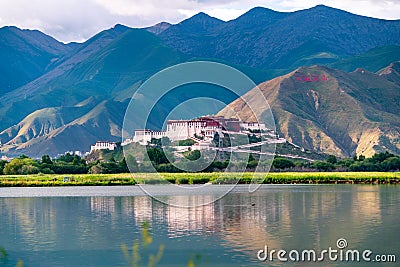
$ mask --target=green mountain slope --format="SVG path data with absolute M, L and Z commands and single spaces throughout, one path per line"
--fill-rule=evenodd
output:
M 330 65 L 330 67 L 348 72 L 353 71 L 358 68 L 363 68 L 369 70 L 367 71 L 376 72 L 383 68 L 387 67 L 392 62 L 400 60 L 400 46 L 386 46 L 382 47 L 377 47 L 372 49 L 365 53 L 352 57 L 341 60 Z
M 400 45 L 400 20 L 392 21 L 375 19 L 356 15 L 340 10 L 321 5 L 309 9 L 292 12 L 283 13 L 264 8 L 254 8 L 236 19 L 225 23 L 216 23 L 215 19 L 204 15 L 191 18 L 176 25 L 171 26 L 159 35 L 168 45 L 190 55 L 227 60 L 233 63 L 246 65 L 259 68 L 295 68 L 299 66 L 313 64 L 325 64 L 332 63 L 342 58 L 357 55 L 379 46 Z M 201 21 L 201 25 L 214 23 L 207 30 L 187 31 L 185 25 L 192 21 Z
M 73 90 L 62 85 L 68 83 L 65 78 L 65 74 L 76 66 L 84 61 L 89 57 L 95 54 L 109 44 L 118 36 L 130 28 L 118 25 L 111 29 L 103 31 L 93 37 L 84 43 L 79 45 L 74 52 L 53 63 L 53 68 L 38 78 L 17 89 L 8 92 L 0 96 L 0 129 L 5 129 L 12 125 L 16 124 L 29 114 L 37 110 L 50 107 L 61 106 L 72 106 L 93 95 L 82 94 Z M 73 97 L 77 95 L 77 100 L 73 101 L 67 102 L 68 98 Z M 19 75 L 23 75 L 16 70 L 13 69 Z
M 351 156 L 355 154 L 361 154 L 369 156 L 376 152 L 389 151 L 400 154 L 400 144 L 398 136 L 400 135 L 400 87 L 381 76 L 362 69 L 349 73 L 321 66 L 313 66 L 300 68 L 288 74 L 260 84 L 260 88 L 271 106 L 276 122 L 278 132 L 290 141 L 305 148 L 341 156 Z M 248 107 L 243 107 L 243 100 L 239 99 L 228 105 L 244 119 L 254 119 L 252 114 Z M 265 104 L 254 102 L 260 100 L 252 98 L 253 90 L 243 97 L 248 100 L 255 106 L 259 108 L 254 112 L 261 117 L 266 109 Z M 228 117 L 235 115 L 227 108 L 222 110 L 219 114 Z M 305 81 L 303 77 L 309 77 L 312 81 Z M 326 82 L 321 80 L 322 76 L 327 78 Z M 312 77 L 319 77 L 318 81 L 314 81 Z
M 52 64 L 64 56 L 72 52 L 75 47 L 63 44 L 53 38 L 38 31 L 26 30 L 22 30 L 15 27 L 4 27 L 0 29 L 0 95 L 10 91 L 29 82 L 42 75 L 50 68 Z
M 365 154 L 385 149 L 397 152 L 398 124 L 398 103 L 399 69 L 398 62 L 386 67 L 389 63 L 400 59 L 400 21 L 387 21 L 359 16 L 324 6 L 318 6 L 310 9 L 293 12 L 278 12 L 263 8 L 255 8 L 234 20 L 225 22 L 200 13 L 176 25 L 163 23 L 144 29 L 133 29 L 119 25 L 98 34 L 84 43 L 64 45 L 39 32 L 5 28 L 0 29 L 0 60 L 5 55 L 11 55 L 6 69 L 0 62 L 0 76 L 8 72 L 14 76 L 1 80 L 7 86 L 0 87 L 0 140 L 4 145 L 1 150 L 38 156 L 44 153 L 58 154 L 68 150 L 86 151 L 96 140 L 120 140 L 124 112 L 132 95 L 145 80 L 162 69 L 180 63 L 197 59 L 221 62 L 238 68 L 258 83 L 290 72 L 303 65 L 324 64 L 335 68 L 314 67 L 301 68 L 287 76 L 277 78 L 269 82 L 266 91 L 279 121 L 278 125 L 280 132 L 294 142 L 307 148 L 334 153 L 338 155 Z M 238 97 L 217 87 L 194 84 L 180 87 L 164 97 L 151 115 L 147 127 L 159 129 L 167 115 L 174 107 L 191 98 L 205 97 L 216 98 L 223 103 L 230 103 Z M 211 104 L 205 100 L 179 109 L 174 118 L 187 118 L 214 113 L 220 109 L 220 105 Z M 300 72 L 331 76 L 327 83 L 289 84 Z M 162 85 L 134 100 L 138 107 L 152 105 L 149 96 L 162 90 Z M 132 116 L 135 126 L 142 127 L 143 110 L 139 109 Z M 241 88 L 240 93 L 245 93 L 252 88 Z M 352 71 L 362 67 L 353 73 L 348 73 L 337 70 Z M 378 74 L 369 72 L 381 70 Z
M 58 73 L 51 73 L 27 85 L 0 97 L 0 129 L 9 127 L 17 123 L 29 114 L 39 109 L 50 107 L 72 106 L 92 96 L 99 100 L 111 99 L 130 87 L 147 78 L 154 73 L 168 66 L 181 62 L 184 58 L 181 54 L 161 44 L 156 36 L 144 30 L 128 30 L 109 42 L 110 37 L 99 38 L 101 44 L 108 43 L 102 46 L 97 42 L 87 46 L 90 51 L 96 50 L 83 60 L 75 62 L 72 67 L 62 70 Z M 65 64 L 71 64 L 68 60 Z M 129 97 L 133 94 L 132 89 Z
M 23 152 L 30 155 L 38 155 L 33 153 L 60 153 L 67 149 L 85 151 L 97 140 L 120 140 L 123 117 L 127 103 L 141 83 L 155 73 L 165 68 L 189 60 L 187 56 L 163 44 L 157 36 L 144 30 L 136 29 L 127 29 L 101 48 L 92 53 L 83 60 L 75 62 L 71 68 L 64 68 L 64 63 L 59 66 L 63 68 L 60 72 L 54 73 L 58 68 L 30 84 L 13 91 L 0 98 L 0 111 L 1 124 L 4 130 L 0 135 L 1 142 L 6 145 L 2 148 L 9 153 L 13 150 L 19 153 Z M 165 118 L 174 107 L 191 98 L 206 97 L 216 98 L 223 102 L 228 103 L 234 100 L 237 96 L 216 86 L 193 84 L 179 87 L 159 101 L 158 105 L 149 120 L 149 128 L 161 128 Z M 216 113 L 221 107 L 210 104 L 206 99 L 197 103 L 196 107 L 188 106 L 179 110 L 177 116 L 190 118 L 206 114 Z M 270 72 L 257 70 L 244 66 L 235 66 L 259 81 L 263 80 L 272 76 Z M 147 95 L 143 95 L 137 105 L 150 105 Z M 118 114 L 112 121 L 112 126 L 108 126 L 104 118 Z M 81 105 L 90 99 L 90 109 Z M 68 113 L 61 112 L 68 107 L 75 111 Z M 240 93 L 244 93 L 252 88 L 242 87 Z M 139 108 L 135 117 L 144 117 Z M 160 88 L 155 88 L 147 94 L 155 94 Z M 74 141 L 79 135 L 84 135 L 79 142 Z M 88 112 L 90 115 L 82 115 L 82 111 Z
M 11 125 L 1 133 L 0 138 L 4 145 L 3 150 L 15 150 L 32 155 L 46 152 L 54 154 L 67 150 L 89 150 L 91 144 L 98 140 L 120 139 L 120 132 L 127 103 L 140 82 L 159 70 L 184 60 L 183 55 L 161 44 L 156 36 L 144 30 L 127 30 L 108 44 L 60 75 L 48 80 L 38 81 L 45 83 L 34 86 L 26 86 L 12 92 L 0 98 L 0 102 L 3 106 L 0 115 L 3 126 Z M 63 112 L 70 106 L 70 112 Z M 87 101 L 91 103 L 83 105 Z M 88 112 L 83 115 L 82 111 Z

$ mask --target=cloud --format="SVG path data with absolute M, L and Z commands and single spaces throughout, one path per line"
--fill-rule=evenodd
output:
M 22 0 L 13 0 L 11 1 L 0 1 L 0 26 L 13 25 L 23 28 L 38 29 L 64 42 L 85 40 L 103 29 L 109 28 L 118 23 L 133 27 L 143 27 L 150 26 L 162 21 L 176 23 L 201 11 L 205 12 L 212 16 L 225 20 L 232 20 L 255 6 L 262 6 L 280 11 L 292 11 L 311 7 L 321 3 L 330 6 L 346 10 L 353 13 L 380 18 L 393 19 L 400 19 L 400 0 L 276 0 L 146 0 Z
M 323 1 L 319 0 L 284 0 L 282 1 L 276 1 L 276 7 L 281 10 L 292 11 L 305 8 L 309 8 L 319 4 L 323 4 L 332 7 L 348 11 L 349 12 L 361 15 L 378 18 L 389 19 L 400 19 L 400 0 L 352 0 L 348 1 L 344 0 L 327 0 Z

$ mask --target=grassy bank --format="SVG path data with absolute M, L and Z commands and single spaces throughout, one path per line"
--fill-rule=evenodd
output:
M 239 173 L 166 173 L 158 174 L 136 173 L 134 174 L 93 174 L 71 175 L 4 175 L 0 176 L 0 187 L 37 186 L 101 186 L 147 184 L 169 183 L 182 184 L 203 184 L 209 182 L 215 184 L 235 183 L 237 182 L 245 184 L 250 183 L 253 178 L 253 173 L 246 173 L 241 176 Z M 400 172 L 367 172 L 363 173 L 349 172 L 284 172 L 280 173 L 258 174 L 259 181 L 263 180 L 264 184 L 335 184 L 339 183 L 350 184 L 400 184 Z

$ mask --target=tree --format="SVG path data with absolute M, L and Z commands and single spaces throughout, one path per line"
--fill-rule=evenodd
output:
M 184 140 L 178 140 L 177 142 L 179 147 L 180 146 L 191 146 L 195 144 L 195 141 L 191 139 L 186 139 Z
M 385 153 L 381 153 L 375 154 L 369 159 L 370 162 L 375 164 L 377 163 L 381 163 L 385 160 L 391 157 L 392 157 L 396 156 L 386 151 Z
M 127 165 L 125 157 L 124 156 L 122 160 L 118 162 L 118 173 L 129 173 L 129 169 Z
M 103 171 L 102 167 L 100 163 L 98 163 L 90 167 L 89 172 L 91 174 L 99 174 L 104 173 L 101 171 Z
M 0 175 L 4 174 L 3 173 L 4 166 L 9 162 L 2 160 L 0 162 Z
M 72 154 L 68 153 L 67 153 L 63 155 L 58 158 L 58 161 L 68 162 L 72 162 L 74 160 L 74 156 Z
M 254 134 L 250 135 L 248 135 L 248 139 L 249 143 L 254 143 L 261 142 L 261 137 L 258 137 Z
M 188 160 L 193 161 L 198 160 L 201 156 L 201 152 L 198 150 L 192 150 L 194 151 L 190 151 L 184 154 L 186 155 L 184 155 Z
M 73 157 L 72 164 L 75 165 L 86 165 L 86 161 L 79 156 L 78 155 L 74 155 Z
M 338 163 L 340 166 L 348 168 L 350 165 L 354 164 L 355 161 L 351 158 L 347 158 L 349 159 L 343 159 L 338 162 Z
M 257 161 L 252 154 L 250 154 L 248 160 L 246 168 L 249 169 L 255 169 L 253 168 L 257 167 L 258 163 L 258 159 Z
M 161 140 L 161 145 L 164 146 L 170 146 L 171 144 L 171 140 L 167 137 L 162 137 Z
M 223 136 L 222 147 L 231 147 L 231 139 L 229 134 L 227 133 L 223 133 Z
M 381 171 L 381 167 L 379 165 L 368 162 L 363 161 L 361 162 L 356 162 L 353 164 L 349 166 L 349 170 L 352 171 Z
M 213 171 L 215 169 L 221 170 L 226 169 L 229 164 L 229 160 L 225 160 L 224 162 L 218 161 L 213 161 L 211 165 L 210 164 L 211 169 L 208 171 Z
M 400 158 L 398 157 L 391 157 L 386 159 L 382 162 L 382 164 L 383 168 L 388 171 L 393 170 L 400 170 Z
M 155 148 L 148 148 L 147 151 L 148 156 L 151 162 L 152 160 L 153 164 L 158 165 L 164 163 L 169 163 L 169 162 L 164 152 L 161 148 L 153 147 Z
M 273 161 L 272 166 L 273 168 L 278 169 L 284 169 L 291 168 L 295 167 L 295 165 L 292 161 L 285 158 L 275 158 Z
M 43 155 L 42 158 L 41 163 L 44 164 L 49 164 L 49 165 L 53 164 L 53 163 L 49 155 Z
M 220 147 L 219 146 L 220 137 L 218 132 L 215 132 L 213 139 L 213 142 L 216 147 Z
M 337 158 L 333 155 L 329 155 L 326 161 L 329 163 L 334 164 L 338 163 L 337 162 Z
M 128 172 L 137 172 L 139 171 L 139 167 L 137 161 L 135 157 L 131 155 L 127 155 L 126 159 L 124 160 L 126 160 L 126 164 L 128 168 Z
M 311 165 L 315 168 L 320 171 L 330 171 L 334 169 L 335 169 L 335 167 L 332 163 L 321 161 L 316 161 Z
M 78 165 L 76 165 L 69 163 L 61 162 L 57 162 L 57 163 L 52 165 L 51 170 L 52 170 L 57 174 L 84 174 L 88 172 L 88 168 L 87 166 L 82 164 Z
M 35 174 L 39 173 L 38 163 L 33 160 L 33 159 L 25 157 L 21 158 L 16 158 L 11 161 L 4 166 L 3 173 L 7 175 L 29 174 Z

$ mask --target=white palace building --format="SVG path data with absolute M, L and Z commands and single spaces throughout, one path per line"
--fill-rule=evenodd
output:
M 91 148 L 90 153 L 96 150 L 106 150 L 106 149 L 110 150 L 114 150 L 117 146 L 115 142 L 101 141 L 97 141 L 96 144 L 91 146 Z
M 126 142 L 123 143 L 138 142 L 142 144 L 146 144 L 153 138 L 158 139 L 164 137 L 168 137 L 171 141 L 184 140 L 190 138 L 195 139 L 212 140 L 215 134 L 217 133 L 221 135 L 223 131 L 240 132 L 243 130 L 258 130 L 262 131 L 266 130 L 265 124 L 254 122 L 242 122 L 237 119 L 226 119 L 221 116 L 209 116 L 205 117 L 202 117 L 191 120 L 167 120 L 167 127 L 166 131 L 156 131 L 145 129 L 136 130 L 133 139 L 124 141 Z

